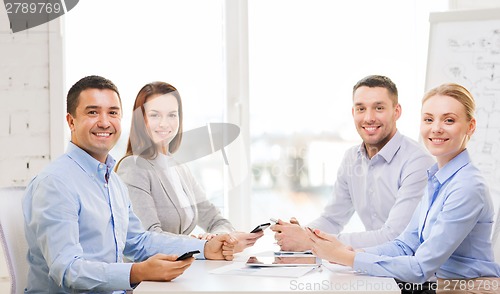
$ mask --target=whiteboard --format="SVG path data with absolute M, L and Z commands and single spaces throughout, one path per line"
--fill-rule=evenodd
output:
M 429 46 L 426 79 L 426 91 L 442 83 L 453 82 L 463 85 L 472 93 L 476 101 L 476 110 L 477 128 L 468 145 L 473 161 L 482 171 L 488 182 L 491 194 L 497 211 L 500 207 L 500 9 L 489 9 L 485 10 L 457 11 L 431 13 L 430 20 Z

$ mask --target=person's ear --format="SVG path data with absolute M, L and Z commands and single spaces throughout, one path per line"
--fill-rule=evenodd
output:
M 476 127 L 476 122 L 475 118 L 472 118 L 470 122 L 469 123 L 468 129 L 466 134 L 470 137 L 475 131 Z
M 402 108 L 400 104 L 398 103 L 395 107 L 395 120 L 398 120 L 401 116 L 402 112 Z
M 74 120 L 73 116 L 69 113 L 67 113 L 66 118 L 67 122 L 71 132 L 73 132 L 75 128 L 74 124 Z

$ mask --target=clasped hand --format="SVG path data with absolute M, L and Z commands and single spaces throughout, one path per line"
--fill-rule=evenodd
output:
M 346 246 L 341 242 L 334 236 L 323 232 L 318 229 L 308 229 L 306 233 L 310 239 L 311 243 L 311 249 L 314 255 L 323 259 L 325 259 L 332 263 L 337 263 L 343 265 L 351 266 L 352 268 L 354 262 L 355 252 L 351 246 Z
M 311 249 L 311 241 L 306 232 L 304 228 L 301 227 L 299 223 L 295 218 L 291 218 L 289 223 L 279 219 L 277 223 L 269 228 L 275 232 L 275 238 L 281 250 L 286 251 L 305 251 Z
M 206 242 L 204 250 L 205 256 L 206 259 L 221 260 L 233 260 L 235 251 L 235 247 L 238 243 L 238 240 L 229 234 L 219 234 L 221 235 L 216 235 Z
M 261 238 L 265 233 L 262 231 L 254 233 L 249 233 L 236 231 L 229 234 L 237 241 L 234 247 L 234 253 L 238 253 L 249 247 L 253 246 L 259 238 Z M 217 234 L 208 233 L 204 233 L 197 236 L 191 234 L 191 236 L 199 239 L 206 240 L 212 240 Z

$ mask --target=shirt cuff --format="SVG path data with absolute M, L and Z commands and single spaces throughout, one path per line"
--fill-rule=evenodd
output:
M 370 253 L 362 252 L 357 252 L 354 259 L 353 268 L 356 272 L 361 273 L 367 274 L 372 272 L 373 265 L 378 261 L 379 256 Z
M 196 240 L 199 241 L 193 249 L 190 250 L 199 250 L 200 252 L 200 254 L 198 254 L 194 257 L 199 260 L 204 260 L 205 258 L 206 260 L 204 251 L 206 242 L 209 242 L 206 240 Z
M 131 263 L 109 263 L 106 268 L 106 275 L 108 278 L 109 284 L 118 289 L 128 290 L 132 290 L 130 282 L 130 276 L 131 268 L 133 264 Z
M 367 253 L 368 253 L 376 255 L 380 255 L 380 253 L 378 249 L 377 250 L 377 246 L 372 247 L 362 248 L 366 254 Z

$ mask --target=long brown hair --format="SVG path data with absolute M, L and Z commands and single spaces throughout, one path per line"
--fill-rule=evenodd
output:
M 153 159 L 159 154 L 156 146 L 152 139 L 146 126 L 146 118 L 144 105 L 150 97 L 159 95 L 172 94 L 177 99 L 178 105 L 179 127 L 176 135 L 169 144 L 169 152 L 173 153 L 177 151 L 181 143 L 182 139 L 183 126 L 182 121 L 183 117 L 181 97 L 175 87 L 167 83 L 157 81 L 145 85 L 139 92 L 134 103 L 131 128 L 126 151 L 125 157 L 132 155 L 138 155 L 147 159 Z

